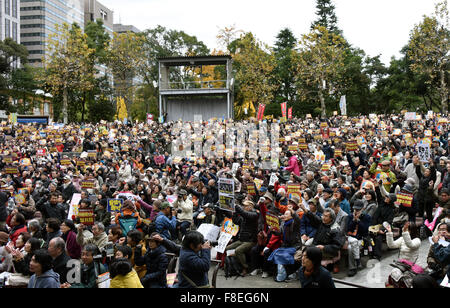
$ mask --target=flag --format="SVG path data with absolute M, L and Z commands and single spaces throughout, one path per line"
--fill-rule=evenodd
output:
M 288 111 L 288 119 L 292 119 L 292 114 L 293 108 L 289 108 Z
M 341 115 L 347 115 L 346 102 L 346 97 L 344 94 L 342 97 L 341 95 L 340 103 Z
M 281 110 L 283 119 L 284 118 L 286 118 L 287 114 L 287 103 L 285 102 L 281 104 Z
M 264 104 L 260 104 L 258 110 L 257 120 L 260 121 L 262 121 L 264 117 L 264 114 L 266 105 Z

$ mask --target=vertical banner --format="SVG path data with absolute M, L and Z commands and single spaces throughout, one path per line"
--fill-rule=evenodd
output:
M 341 115 L 345 116 L 347 115 L 347 111 L 346 107 L 347 107 L 346 101 L 346 97 L 344 94 L 342 97 L 341 95 L 340 103 Z
M 154 118 L 153 114 L 149 114 L 148 112 L 147 117 L 147 124 L 149 124 L 149 125 L 153 122 Z
M 289 108 L 288 111 L 288 119 L 291 120 L 292 118 L 292 114 L 293 108 Z
M 285 102 L 281 104 L 281 108 L 282 116 L 283 119 L 286 119 L 287 115 L 287 102 Z
M 260 104 L 258 108 L 257 120 L 260 121 L 262 121 L 264 117 L 265 107 L 267 106 L 264 104 Z

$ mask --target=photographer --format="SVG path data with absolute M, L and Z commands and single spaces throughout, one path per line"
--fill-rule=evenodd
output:
M 162 202 L 159 208 L 160 211 L 156 217 L 155 222 L 156 228 L 156 232 L 162 236 L 162 237 L 170 240 L 172 238 L 171 233 L 175 233 L 177 221 L 176 217 L 177 211 L 171 209 L 169 202 Z
M 174 209 L 177 209 L 178 228 L 179 226 L 181 233 L 183 237 L 187 231 L 190 227 L 193 222 L 193 203 L 188 197 L 186 190 L 180 190 L 177 200 L 173 204 Z

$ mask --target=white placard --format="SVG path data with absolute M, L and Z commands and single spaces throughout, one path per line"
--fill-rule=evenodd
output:
M 278 178 L 275 173 L 272 173 L 270 179 L 269 186 L 274 186 L 275 184 L 278 180 Z
M 212 224 L 201 224 L 199 228 L 196 230 L 199 232 L 203 235 L 205 240 L 211 242 L 215 242 L 220 234 L 221 228 Z
M 232 237 L 233 237 L 232 234 L 224 233 L 225 232 L 221 233 L 220 237 L 218 241 L 218 246 L 216 247 L 216 251 L 220 253 L 224 253 L 227 246 Z
M 79 193 L 74 193 L 70 205 L 68 216 L 67 218 L 71 220 L 72 220 L 72 216 L 78 216 L 78 206 L 79 202 L 81 199 L 81 194 Z
M 431 145 L 424 143 L 420 144 L 417 144 L 418 155 L 421 162 L 428 162 L 431 157 L 431 153 L 430 146 Z

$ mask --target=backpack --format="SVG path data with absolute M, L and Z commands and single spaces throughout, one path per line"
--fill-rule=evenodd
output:
M 242 272 L 242 267 L 241 265 L 235 256 L 227 256 L 225 259 L 225 267 L 224 265 L 225 277 L 227 278 L 235 276 L 240 276 L 241 270 Z
M 129 231 L 136 229 L 138 218 L 136 217 L 136 213 L 133 213 L 133 215 L 127 217 L 122 214 L 124 213 L 121 213 L 121 214 L 118 220 L 119 220 L 119 224 L 124 235 L 128 234 Z

